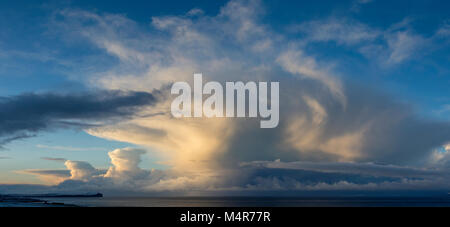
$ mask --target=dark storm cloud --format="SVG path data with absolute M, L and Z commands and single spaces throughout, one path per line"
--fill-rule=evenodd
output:
M 276 161 L 258 161 L 243 163 L 241 163 L 241 167 L 253 167 L 263 169 L 277 169 L 296 170 L 311 171 L 321 173 L 332 173 L 347 174 L 362 175 L 376 177 L 403 178 L 433 178 L 443 176 L 448 176 L 448 169 L 432 169 L 408 167 L 393 165 L 386 165 L 371 163 L 336 162 L 309 162 L 305 161 L 291 162 L 283 162 L 278 160 Z
M 156 100 L 155 96 L 149 93 L 142 92 L 102 91 L 79 94 L 60 94 L 48 93 L 42 94 L 32 93 L 28 93 L 10 97 L 4 97 L 0 98 L 0 144 L 4 144 L 14 140 L 29 137 L 40 131 L 60 127 L 89 127 L 94 125 L 85 121 L 98 121 L 130 116 L 140 107 L 153 104 Z
M 416 111 L 412 105 L 400 101 L 396 98 L 390 95 L 379 92 L 376 88 L 365 85 L 348 83 L 346 91 L 349 104 L 345 110 L 327 107 L 329 115 L 325 137 L 336 135 L 344 131 L 351 131 L 363 125 L 368 125 L 362 144 L 361 151 L 362 157 L 358 160 L 366 162 L 373 161 L 381 163 L 397 164 L 404 165 L 421 165 L 427 162 L 430 154 L 434 149 L 442 146 L 450 141 L 450 122 L 428 119 L 418 115 Z
M 360 145 L 359 156 L 350 161 L 363 162 L 371 162 L 388 164 L 421 166 L 429 161 L 430 155 L 435 149 L 441 147 L 450 141 L 450 122 L 445 122 L 427 119 L 418 115 L 410 104 L 399 101 L 390 95 L 378 91 L 369 85 L 347 83 L 346 92 L 347 104 L 345 108 L 331 101 L 327 94 L 323 94 L 317 84 L 306 81 L 299 83 L 291 79 L 284 79 L 279 81 L 283 91 L 280 95 L 280 122 L 278 128 L 263 130 L 259 129 L 257 120 L 243 120 L 229 142 L 227 151 L 218 155 L 219 165 L 234 166 L 240 162 L 261 161 L 272 161 L 277 159 L 293 161 L 310 161 L 331 162 L 339 160 L 337 154 L 327 153 L 320 149 L 320 144 L 307 150 L 296 149 L 279 142 L 284 140 L 286 136 L 285 130 L 292 124 L 292 119 L 305 116 L 310 122 L 314 117 L 313 112 L 301 97 L 307 95 L 314 97 L 323 107 L 327 117 L 320 125 L 316 126 L 299 128 L 296 132 L 306 136 L 310 133 L 316 133 L 317 128 L 323 129 L 317 135 L 318 141 L 326 142 L 334 138 L 364 129 L 363 134 L 357 141 Z
M 390 193 L 397 191 L 403 194 L 408 191 L 415 191 L 420 192 L 433 191 L 447 194 L 449 173 L 448 169 L 428 169 L 408 167 L 392 165 L 382 165 L 371 163 L 338 163 L 334 162 L 324 163 L 300 162 L 283 162 L 278 160 L 276 161 L 266 161 L 242 163 L 238 171 L 239 173 L 232 181 L 234 188 L 241 188 L 252 191 L 252 193 L 266 193 L 272 191 L 295 192 L 318 191 L 322 191 L 329 195 L 332 192 L 357 191 L 365 193 L 375 190 L 380 192 L 387 191 Z

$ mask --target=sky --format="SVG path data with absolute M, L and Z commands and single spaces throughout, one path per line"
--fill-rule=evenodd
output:
M 331 194 L 405 194 L 448 193 L 450 185 L 450 3 L 446 1 L 394 1 L 370 0 L 324 1 L 257 0 L 243 1 L 172 0 L 160 1 L 19 1 L 0 4 L 0 193 L 85 192 L 102 192 L 108 195 L 278 195 L 281 190 L 287 195 Z M 174 118 L 170 113 L 171 96 L 170 85 L 178 81 L 192 82 L 194 73 L 202 73 L 205 81 L 274 81 L 280 83 L 280 124 L 274 129 L 260 129 L 259 119 L 243 118 Z

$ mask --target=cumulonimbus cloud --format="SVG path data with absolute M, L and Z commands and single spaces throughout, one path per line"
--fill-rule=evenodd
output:
M 355 189 L 424 187 L 428 185 L 440 185 L 447 175 L 434 176 L 432 171 L 424 173 L 416 169 L 424 166 L 435 149 L 450 141 L 450 126 L 448 122 L 439 122 L 418 118 L 408 104 L 401 103 L 373 87 L 357 84 L 347 80 L 333 66 L 333 62 L 323 61 L 306 50 L 304 40 L 296 40 L 275 31 L 263 23 L 264 9 L 260 1 L 229 1 L 215 17 L 198 14 L 193 18 L 191 14 L 153 17 L 150 27 L 142 28 L 134 21 L 121 15 L 103 14 L 69 9 L 56 12 L 50 24 L 104 51 L 105 56 L 113 57 L 119 63 L 100 73 L 96 72 L 90 75 L 89 82 L 105 90 L 129 90 L 137 92 L 150 92 L 157 88 L 161 91 L 158 101 L 149 108 L 140 109 L 136 114 L 120 121 L 85 130 L 93 136 L 135 144 L 162 155 L 169 170 L 141 170 L 138 165 L 142 151 L 121 149 L 109 153 L 113 165 L 105 175 L 92 175 L 92 168 L 81 168 L 89 171 L 59 184 L 60 188 L 77 185 L 83 188 L 119 188 L 131 190 L 131 186 L 140 191 L 189 191 L 278 190 Z M 175 119 L 168 114 L 171 98 L 167 88 L 172 82 L 185 81 L 192 83 L 192 75 L 196 72 L 202 72 L 205 80 L 226 81 L 280 81 L 280 125 L 274 129 L 260 129 L 255 119 L 193 119 Z M 334 24 L 328 29 L 339 30 L 338 37 L 327 37 L 314 33 L 309 42 L 334 40 L 345 45 L 351 46 L 376 39 L 382 32 L 372 35 L 364 25 L 357 24 L 356 33 L 365 32 L 352 40 L 344 40 L 348 28 Z M 407 172 L 410 177 L 392 176 L 377 177 L 381 169 L 388 171 L 392 169 Z M 256 165 L 256 161 L 277 161 L 278 168 Z M 398 61 L 406 61 L 409 57 L 393 51 Z M 339 171 L 343 166 L 355 169 L 354 173 Z M 319 162 L 316 169 L 304 163 Z M 340 167 L 327 165 L 334 162 L 345 163 Z M 360 164 L 369 163 L 387 163 L 389 166 Z M 415 167 L 402 169 L 402 165 Z

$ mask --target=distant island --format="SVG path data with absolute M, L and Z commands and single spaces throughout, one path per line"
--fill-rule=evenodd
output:
M 79 198 L 88 197 L 103 197 L 103 194 L 101 193 L 89 194 L 59 194 L 50 193 L 46 194 L 37 194 L 19 195 L 13 195 L 17 197 L 34 198 L 65 198 L 69 197 L 72 198 L 76 198 L 81 197 Z

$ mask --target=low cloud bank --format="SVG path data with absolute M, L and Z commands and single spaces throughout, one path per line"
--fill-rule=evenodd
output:
M 111 167 L 107 170 L 97 170 L 87 162 L 67 161 L 65 164 L 68 170 L 28 170 L 23 173 L 36 175 L 49 181 L 61 181 L 53 186 L 34 186 L 33 193 L 42 192 L 73 193 L 102 192 L 108 195 L 119 195 L 123 193 L 130 193 L 150 195 L 235 195 L 239 194 L 258 195 L 270 195 L 278 191 L 288 192 L 288 196 L 296 192 L 316 192 L 329 193 L 359 191 L 373 192 L 378 191 L 408 191 L 439 192 L 444 193 L 450 185 L 447 181 L 450 173 L 449 169 L 430 169 L 368 163 L 345 163 L 283 162 L 279 160 L 271 161 L 257 161 L 242 163 L 238 168 L 212 174 L 198 174 L 194 175 L 176 172 L 172 170 L 146 170 L 139 167 L 141 155 L 146 154 L 142 149 L 132 148 L 123 148 L 109 152 Z M 31 189 L 21 185 L 0 186 L 1 193 L 7 193 L 14 189 L 14 193 L 27 192 Z

